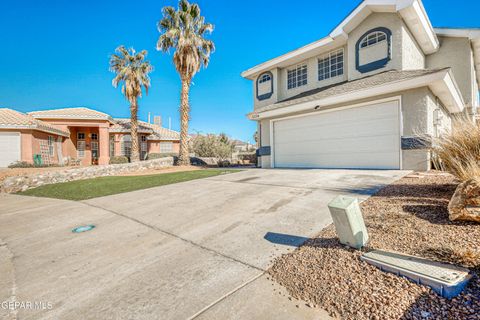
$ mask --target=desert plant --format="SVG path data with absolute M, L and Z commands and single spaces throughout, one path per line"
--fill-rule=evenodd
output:
M 214 43 L 204 37 L 215 29 L 212 24 L 205 22 L 205 18 L 200 13 L 200 7 L 196 4 L 192 4 L 185 0 L 180 0 L 178 6 L 178 10 L 170 6 L 162 8 L 163 17 L 158 24 L 158 29 L 161 34 L 157 43 L 157 49 L 168 53 L 170 49 L 174 49 L 173 61 L 182 83 L 181 92 L 180 114 L 181 118 L 181 132 L 180 149 L 178 165 L 189 165 L 190 162 L 188 150 L 188 126 L 190 109 L 189 100 L 189 92 L 191 83 L 194 76 L 200 69 L 202 65 L 207 68 L 210 59 L 210 55 L 214 48 Z
M 212 134 L 208 134 L 206 135 L 198 135 L 193 139 L 192 144 L 192 150 L 197 156 L 202 157 L 212 157 L 217 158 L 220 160 L 225 160 L 231 158 L 233 151 L 233 145 L 225 134 L 216 135 Z
M 128 163 L 129 161 L 129 159 L 125 156 L 115 156 L 111 158 L 109 163 L 112 164 L 119 164 Z
M 8 168 L 33 168 L 34 166 L 34 164 L 26 162 L 27 161 L 18 161 L 14 162 L 9 165 L 8 164 Z
M 145 59 L 148 53 L 145 49 L 138 53 L 132 48 L 128 49 L 123 46 L 119 46 L 115 51 L 117 52 L 111 55 L 110 62 L 110 71 L 117 73 L 111 83 L 116 89 L 121 82 L 122 84 L 122 92 L 130 103 L 131 125 L 131 133 L 132 141 L 130 158 L 132 162 L 140 161 L 138 134 L 138 98 L 142 96 L 142 87 L 145 88 L 146 95 L 150 86 L 149 73 L 153 71 L 153 66 Z
M 167 157 L 176 157 L 179 155 L 176 153 L 149 153 L 147 156 L 147 160 L 151 160 L 156 159 Z
M 433 157 L 436 167 L 449 172 L 462 181 L 466 181 L 473 180 L 480 181 L 480 127 L 473 121 L 464 116 L 454 117 L 452 124 L 452 129 L 448 132 L 444 133 L 441 137 L 433 139 Z

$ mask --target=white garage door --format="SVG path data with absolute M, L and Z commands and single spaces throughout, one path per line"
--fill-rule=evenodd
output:
M 10 164 L 16 161 L 20 161 L 20 134 L 12 132 L 0 132 L 0 167 L 6 167 Z
M 359 107 L 348 108 L 336 111 L 332 111 L 280 120 L 273 122 L 273 166 L 278 167 L 319 168 L 353 168 L 376 169 L 400 169 L 400 114 L 398 100 L 383 103 Z

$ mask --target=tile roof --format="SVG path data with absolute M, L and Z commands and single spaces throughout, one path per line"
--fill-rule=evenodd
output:
M 341 82 L 328 86 L 306 91 L 292 97 L 283 100 L 273 104 L 258 108 L 248 115 L 257 114 L 261 112 L 273 110 L 284 107 L 310 101 L 326 98 L 332 96 L 344 94 L 381 85 L 398 81 L 413 79 L 418 77 L 435 73 L 439 71 L 449 69 L 447 68 L 440 69 L 407 70 L 404 71 L 394 70 L 387 71 L 355 80 Z
M 7 108 L 0 108 L 0 128 L 5 129 L 30 129 L 59 135 L 68 137 L 70 133 L 62 130 L 50 124 L 40 120 L 34 118 L 28 114 L 26 114 Z
M 146 139 L 155 141 L 158 140 L 180 140 L 180 136 L 179 132 L 172 130 L 153 124 L 148 123 L 143 121 L 138 121 L 139 129 L 139 133 L 151 133 Z M 130 132 L 130 119 L 114 119 L 115 124 L 110 128 L 110 132 L 115 133 Z
M 70 119 L 93 120 L 107 120 L 113 123 L 113 120 L 111 116 L 105 113 L 94 110 L 84 107 L 72 107 L 74 108 L 69 108 L 55 109 L 39 111 L 30 112 L 29 114 L 35 118 L 40 119 Z
M 112 133 L 123 133 L 123 132 L 127 133 L 131 131 L 130 119 L 119 118 L 115 118 L 113 126 L 110 127 L 109 130 Z M 151 134 L 153 133 L 153 129 L 148 126 L 142 121 L 138 121 L 138 132 L 141 133 L 147 133 Z

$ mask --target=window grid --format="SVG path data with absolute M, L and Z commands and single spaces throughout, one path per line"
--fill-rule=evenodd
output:
M 160 142 L 160 153 L 168 153 L 173 152 L 173 143 L 171 142 Z
M 53 136 L 48 136 L 48 145 L 49 155 L 52 156 L 54 155 L 54 140 Z
M 307 66 L 306 64 L 304 65 L 300 65 L 293 69 L 287 71 L 287 88 L 290 89 L 298 87 L 305 85 L 307 85 Z
M 344 49 L 338 49 L 340 50 L 333 51 L 325 55 L 318 60 L 318 79 L 319 81 L 323 80 L 342 75 L 344 74 Z
M 94 140 L 98 140 L 98 134 L 96 133 L 92 133 L 91 135 L 91 139 Z
M 78 132 L 77 135 L 77 140 L 85 140 L 85 133 L 81 132 Z
M 260 78 L 259 83 L 263 83 L 271 80 L 271 78 L 269 74 L 265 74 Z
M 77 141 L 77 157 L 80 158 L 84 158 L 85 154 L 85 142 L 86 141 L 81 140 Z
M 360 47 L 362 48 L 366 48 L 375 44 L 379 43 L 383 41 L 386 41 L 387 37 L 386 33 L 380 31 L 376 31 L 369 34 L 361 41 Z

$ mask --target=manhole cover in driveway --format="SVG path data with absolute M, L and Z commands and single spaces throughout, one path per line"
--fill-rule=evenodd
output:
M 92 230 L 94 227 L 95 229 L 95 225 L 87 225 L 83 226 L 80 226 L 73 229 L 72 230 L 73 233 L 80 233 Z

